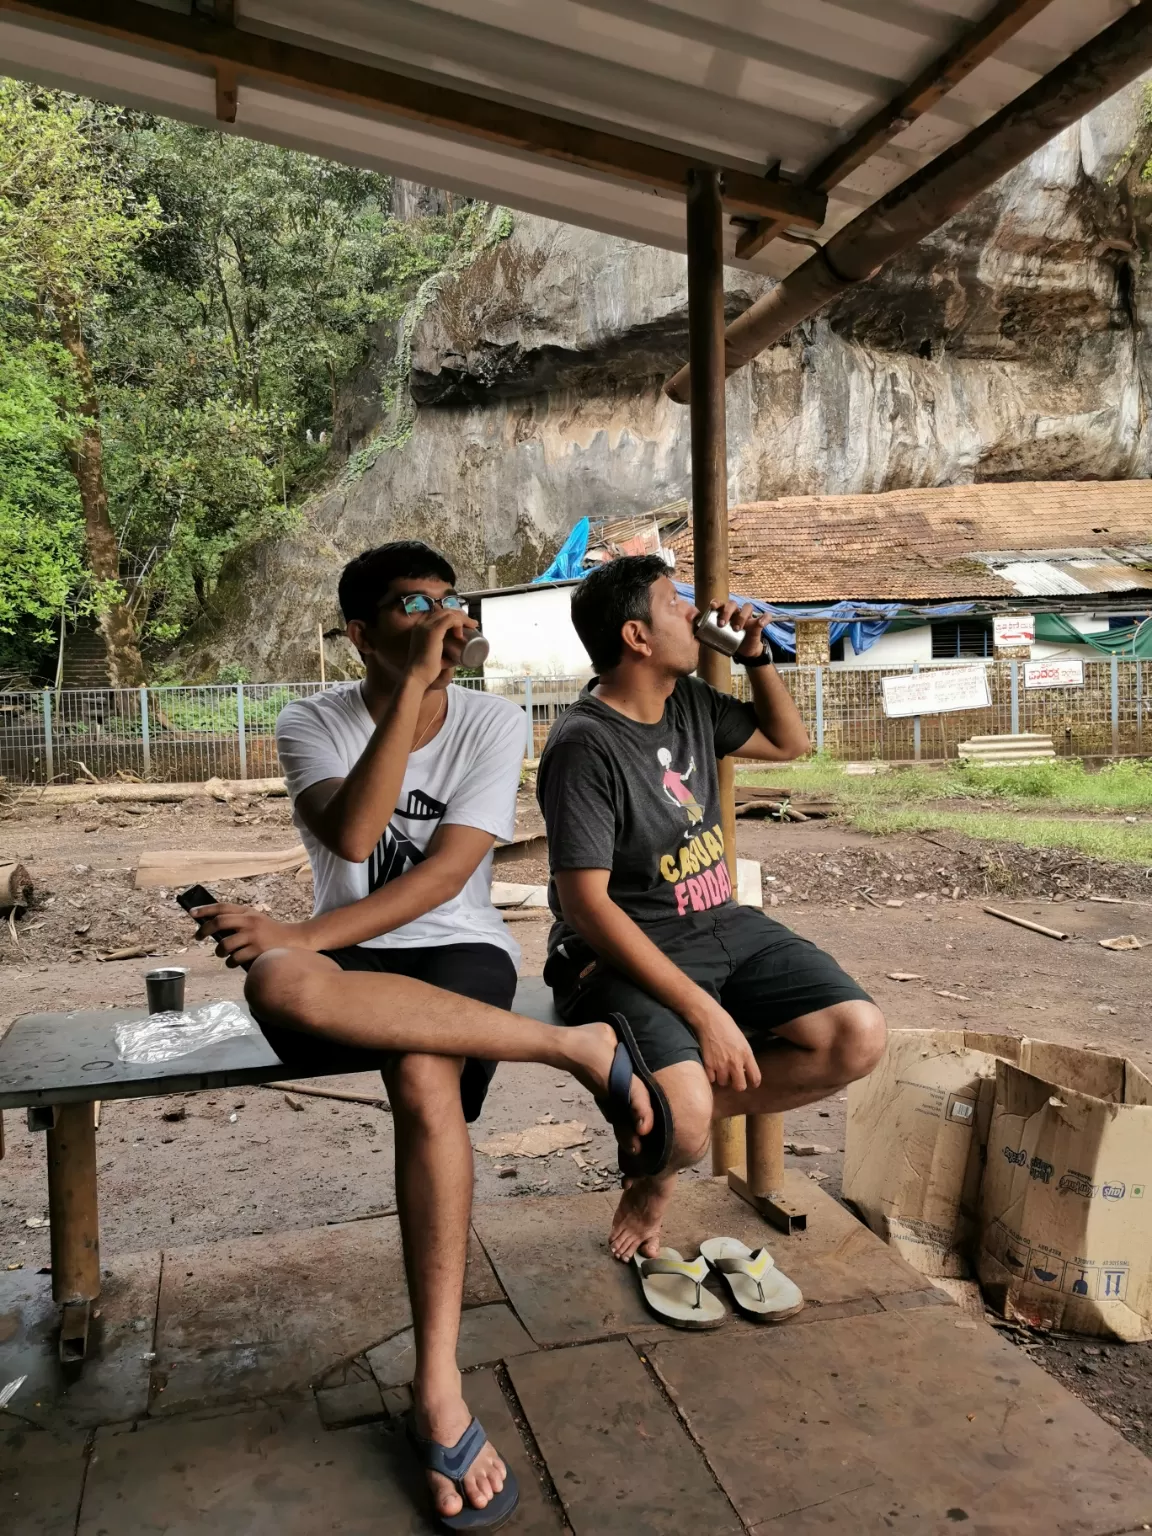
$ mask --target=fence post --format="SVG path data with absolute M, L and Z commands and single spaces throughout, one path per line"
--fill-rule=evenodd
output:
M 531 677 L 525 677 L 525 752 L 526 760 L 530 762 L 534 761 L 536 756 L 535 746 L 532 683 Z
M 46 783 L 51 783 L 54 778 L 54 751 L 52 729 L 52 693 L 51 689 L 45 689 L 42 694 L 43 725 L 44 733 Z
M 822 665 L 817 665 L 815 673 L 816 743 L 818 752 L 823 752 L 825 735 L 824 724 L 824 669 Z
M 237 682 L 236 687 L 237 711 L 237 726 L 238 736 L 240 779 L 248 778 L 247 769 L 245 721 L 243 682 Z
M 1143 755 L 1143 698 L 1142 675 L 1142 660 L 1136 657 L 1135 662 L 1136 729 L 1136 749 L 1138 755 Z
M 139 687 L 143 773 L 146 778 L 150 776 L 151 768 L 148 689 L 145 685 Z
M 1011 718 L 1010 722 L 1011 734 L 1015 736 L 1020 734 L 1019 706 L 1019 663 L 1017 659 L 1010 659 L 1010 700 Z
M 1112 655 L 1110 665 L 1110 694 L 1112 753 L 1113 757 L 1119 757 L 1119 689 L 1118 656 Z
M 913 717 L 914 749 L 914 760 L 921 760 L 921 716 L 918 714 Z M 913 675 L 919 675 L 919 662 L 915 660 L 912 664 Z

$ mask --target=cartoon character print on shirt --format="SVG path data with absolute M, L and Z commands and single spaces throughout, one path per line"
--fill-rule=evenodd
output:
M 419 789 L 409 791 L 404 809 L 397 808 L 390 822 L 368 861 L 369 891 L 373 892 L 391 881 L 400 877 L 425 859 L 425 851 L 396 826 L 397 821 L 416 822 L 440 822 L 446 810 L 446 805 Z
M 682 774 L 671 768 L 671 751 L 667 748 L 660 748 L 657 753 L 657 757 L 663 771 L 661 785 L 663 792 L 672 803 L 679 805 L 683 808 L 691 825 L 695 825 L 703 821 L 704 811 L 685 782 L 695 770 L 694 758 L 690 759 L 688 767 Z
M 702 832 L 694 831 L 703 822 L 705 812 L 685 782 L 695 770 L 694 757 L 683 773 L 672 770 L 670 749 L 663 747 L 657 750 L 657 759 L 662 770 L 661 789 L 666 799 L 685 812 L 689 826 L 681 835 L 681 844 L 674 853 L 666 853 L 660 860 L 661 873 L 674 887 L 678 915 L 705 911 L 731 900 L 732 888 L 725 860 L 723 832 L 719 824 Z

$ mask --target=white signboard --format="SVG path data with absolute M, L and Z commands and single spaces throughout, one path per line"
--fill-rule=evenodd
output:
M 1025 688 L 1083 687 L 1084 679 L 1082 658 L 1067 659 L 1024 663 Z
M 991 704 L 986 667 L 980 666 L 966 667 L 944 667 L 909 675 L 882 678 L 884 713 L 890 718 L 895 718 L 985 708 Z
M 1035 616 L 1030 614 L 1024 615 L 998 615 L 993 618 L 993 630 L 994 646 L 999 647 L 1032 645 L 1035 640 Z

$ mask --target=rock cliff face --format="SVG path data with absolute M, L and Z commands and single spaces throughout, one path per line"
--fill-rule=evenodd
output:
M 1148 222 L 1139 168 L 1152 149 L 1142 85 L 1097 111 L 1013 172 L 928 242 L 765 354 L 728 384 L 729 489 L 732 502 L 805 492 L 846 492 L 1007 479 L 1148 477 L 1152 472 L 1148 403 L 1152 395 L 1152 354 L 1147 333 L 1152 284 L 1141 272 Z M 226 661 L 245 665 L 256 679 L 316 676 L 316 624 L 336 628 L 335 575 L 348 556 L 390 537 L 420 535 L 442 545 L 456 562 L 462 586 L 530 579 L 579 517 L 644 510 L 689 493 L 688 414 L 662 395 L 661 384 L 686 355 L 686 289 L 683 257 L 527 216 L 516 216 L 512 233 L 445 286 L 411 329 L 411 400 L 402 432 L 380 421 L 372 366 L 350 385 L 338 439 L 351 451 L 390 432 L 400 445 L 360 455 L 363 471 L 312 501 L 298 534 L 251 550 L 228 571 L 189 658 L 197 675 L 211 675 Z M 728 270 L 728 310 L 733 316 L 760 295 L 767 280 Z M 329 646 L 329 667 L 339 669 L 351 653 L 340 641 Z

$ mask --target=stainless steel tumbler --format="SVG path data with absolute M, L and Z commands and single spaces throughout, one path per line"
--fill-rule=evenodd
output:
M 183 1009 L 185 998 L 185 984 L 187 972 L 185 968 L 174 967 L 157 969 L 146 974 L 145 979 L 149 1013 L 178 1012 Z
M 723 625 L 718 622 L 718 610 L 710 609 L 701 613 L 696 622 L 695 632 L 700 642 L 721 653 L 730 656 L 737 652 L 745 638 L 744 632 L 729 625 Z

